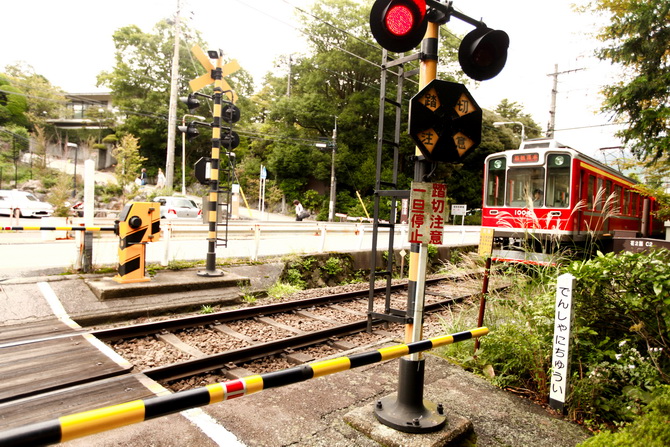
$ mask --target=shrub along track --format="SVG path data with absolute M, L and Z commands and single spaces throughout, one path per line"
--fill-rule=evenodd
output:
M 248 375 L 269 372 L 324 358 L 342 355 L 345 351 L 385 341 L 403 342 L 404 325 L 373 321 L 374 332 L 367 333 L 367 313 L 369 289 L 365 283 L 324 289 L 312 289 L 300 292 L 288 299 L 266 305 L 253 306 L 213 313 L 92 331 L 93 335 L 106 342 L 118 353 L 135 366 L 134 371 L 141 372 L 175 391 Z M 424 338 L 444 333 L 442 321 L 451 317 L 452 308 L 456 303 L 467 302 L 479 297 L 481 293 L 481 278 L 470 275 L 431 278 L 426 281 L 426 293 Z M 391 306 L 398 309 L 405 309 L 407 281 L 394 283 Z M 381 296 L 375 299 L 375 312 L 382 312 L 384 289 L 380 289 Z

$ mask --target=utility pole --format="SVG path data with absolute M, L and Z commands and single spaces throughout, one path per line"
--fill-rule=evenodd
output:
M 290 97 L 291 95 L 291 88 L 292 68 L 292 55 L 289 54 L 288 59 L 288 67 L 287 88 L 287 96 Z
M 558 69 L 558 64 L 555 64 L 553 73 L 547 74 L 547 76 L 553 76 L 553 84 L 551 94 L 551 102 L 549 114 L 550 116 L 546 134 L 548 138 L 554 138 L 555 124 L 556 106 L 556 102 L 558 89 L 558 76 L 561 74 L 565 74 L 582 70 L 585 68 L 581 68 L 559 72 Z
M 177 124 L 177 111 L 178 91 L 180 32 L 180 16 L 181 0 L 177 0 L 177 8 L 174 26 L 174 50 L 172 63 L 168 123 L 168 134 L 165 175 L 166 175 L 166 185 L 169 189 L 173 189 L 174 177 L 174 167 L 175 147 Z
M 335 156 L 337 144 L 337 116 L 335 116 L 335 126 L 333 130 L 332 139 L 331 167 L 330 195 L 329 206 L 329 210 L 328 221 L 333 223 L 335 213 L 336 191 L 335 163 Z

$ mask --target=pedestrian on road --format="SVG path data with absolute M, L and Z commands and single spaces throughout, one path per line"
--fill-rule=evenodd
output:
M 141 184 L 142 185 L 146 185 L 147 183 L 147 173 L 145 168 L 143 168 L 142 167 L 140 176 Z
M 301 221 L 305 218 L 309 216 L 309 212 L 304 210 L 304 209 L 302 205 L 298 200 L 293 200 L 293 204 L 295 207 L 296 217 L 296 221 Z
M 165 188 L 166 184 L 166 178 L 161 168 L 159 168 L 158 171 L 157 178 L 157 182 L 156 184 L 157 188 L 162 189 L 160 188 Z

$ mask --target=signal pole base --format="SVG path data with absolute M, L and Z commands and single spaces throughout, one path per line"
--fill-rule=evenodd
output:
M 427 433 L 440 430 L 445 426 L 447 419 L 442 406 L 423 399 L 424 372 L 425 360 L 413 361 L 400 358 L 398 393 L 383 398 L 377 401 L 374 412 L 377 419 L 382 424 L 402 432 L 411 433 Z
M 224 275 L 224 271 L 216 269 L 211 271 L 209 270 L 198 271 L 197 274 L 198 276 L 207 277 L 219 277 Z
M 207 254 L 206 261 L 206 270 L 197 272 L 197 276 L 210 277 L 219 277 L 224 275 L 223 271 L 216 268 L 216 258 L 215 245 L 212 243 L 210 243 L 210 248 Z

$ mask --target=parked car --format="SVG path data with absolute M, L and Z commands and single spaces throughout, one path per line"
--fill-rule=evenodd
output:
M 47 217 L 53 215 L 53 205 L 39 200 L 30 192 L 17 190 L 0 190 L 0 214 L 7 215 L 12 215 L 16 217 Z
M 158 196 L 153 199 L 154 202 L 159 202 L 161 206 L 160 209 L 160 215 L 161 219 L 196 218 L 200 217 L 202 213 L 201 209 L 196 204 L 194 201 L 185 197 L 163 196 Z

